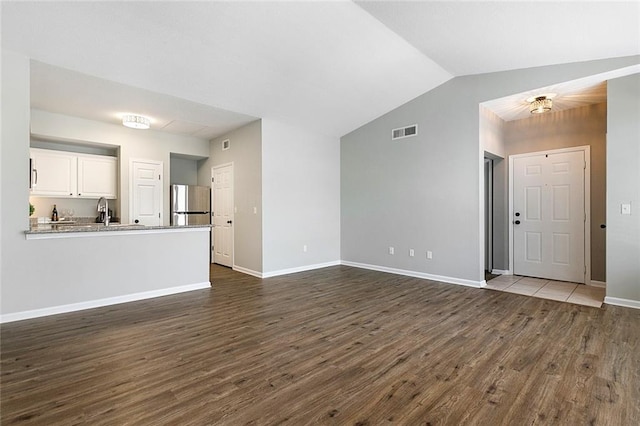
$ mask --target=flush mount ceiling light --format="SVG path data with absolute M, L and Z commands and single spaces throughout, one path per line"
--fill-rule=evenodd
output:
M 127 127 L 137 129 L 150 129 L 150 119 L 146 117 L 138 115 L 134 115 L 124 115 L 122 118 L 122 124 Z
M 530 114 L 538 114 L 550 111 L 552 108 L 552 99 L 556 94 L 549 94 L 547 95 L 542 95 L 529 98 L 526 100 L 530 105 Z

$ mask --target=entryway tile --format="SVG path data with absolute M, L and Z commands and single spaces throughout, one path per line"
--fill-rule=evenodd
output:
M 584 285 L 577 285 L 576 289 L 572 293 L 567 300 L 567 302 L 583 305 L 595 307 L 601 307 L 604 297 L 605 293 L 605 289 L 601 288 L 588 286 Z
M 523 279 L 518 281 L 510 286 L 503 290 L 507 292 L 525 295 L 531 296 L 535 294 L 539 289 L 543 287 L 546 281 L 539 280 L 541 282 L 531 281 L 525 281 Z
M 560 301 L 566 301 L 573 292 L 578 285 L 574 283 L 561 282 L 555 281 L 550 281 L 541 288 L 534 294 L 534 297 Z
M 574 283 L 511 275 L 502 275 L 488 281 L 486 288 L 492 290 L 512 293 L 546 299 L 594 307 L 601 307 L 605 296 L 605 289 L 603 288 Z

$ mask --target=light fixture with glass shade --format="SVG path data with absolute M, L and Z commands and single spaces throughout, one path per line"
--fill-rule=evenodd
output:
M 543 95 L 532 97 L 527 99 L 527 101 L 530 105 L 529 108 L 531 114 L 538 114 L 550 111 L 552 108 L 552 99 L 556 94 L 550 94 L 548 95 Z
M 131 114 L 127 114 L 122 117 L 122 124 L 127 127 L 135 129 L 150 129 L 150 119 L 146 117 L 138 115 Z

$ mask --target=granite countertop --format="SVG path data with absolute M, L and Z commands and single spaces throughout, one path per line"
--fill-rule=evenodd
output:
M 171 226 L 149 226 L 134 224 L 127 224 L 113 223 L 107 226 L 101 223 L 82 223 L 78 224 L 64 223 L 50 223 L 46 224 L 32 224 L 29 230 L 25 231 L 25 234 L 42 234 L 65 233 L 106 232 L 152 230 L 172 229 L 197 228 L 210 228 L 211 224 L 199 225 Z

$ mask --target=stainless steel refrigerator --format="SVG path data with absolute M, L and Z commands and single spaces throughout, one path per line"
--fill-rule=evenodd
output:
M 175 226 L 211 224 L 211 219 L 210 209 L 211 207 L 211 192 L 209 187 L 190 185 L 171 185 L 171 225 Z

